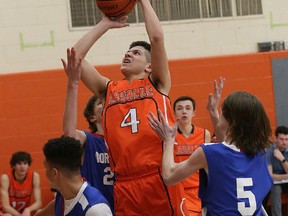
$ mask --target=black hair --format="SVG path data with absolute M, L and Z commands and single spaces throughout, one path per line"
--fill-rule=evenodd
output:
M 11 158 L 10 163 L 11 167 L 15 166 L 18 162 L 27 162 L 29 166 L 31 165 L 32 161 L 31 156 L 28 152 L 21 151 L 13 153 L 12 157 Z
M 73 172 L 77 172 L 80 170 L 81 164 L 81 160 L 83 152 L 83 150 L 79 140 L 74 139 L 76 138 L 61 136 L 63 137 L 51 139 L 45 144 L 43 148 L 43 152 L 45 156 L 45 159 L 54 166 L 61 170 L 65 170 L 70 173 Z
M 188 100 L 191 101 L 191 102 L 193 106 L 193 111 L 197 110 L 196 109 L 196 103 L 194 99 L 188 96 L 182 96 L 178 97 L 174 102 L 173 105 L 173 109 L 175 112 L 176 104 L 180 101 L 184 101 Z
M 98 99 L 96 96 L 91 96 L 93 97 L 90 97 L 83 112 L 84 116 L 86 119 L 89 125 L 89 130 L 90 128 L 91 133 L 96 133 L 98 131 L 97 127 L 94 123 L 90 121 L 91 117 L 95 114 L 94 113 L 95 104 Z
M 151 56 L 150 54 L 151 50 L 151 46 L 148 42 L 144 41 L 135 41 L 131 43 L 129 47 L 129 49 L 130 49 L 136 46 L 140 46 L 144 48 L 147 52 L 145 54 L 147 61 L 149 64 L 151 61 Z
M 277 138 L 279 134 L 281 134 L 288 135 L 288 128 L 285 126 L 278 126 L 275 131 L 275 135 Z

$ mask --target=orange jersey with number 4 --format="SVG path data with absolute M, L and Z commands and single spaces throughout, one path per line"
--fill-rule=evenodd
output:
M 147 78 L 134 80 L 130 82 L 126 80 L 116 81 L 110 81 L 108 85 L 103 114 L 103 123 L 105 139 L 108 145 L 111 167 L 116 174 L 116 182 L 114 188 L 115 214 L 118 215 L 171 215 L 180 215 L 180 211 L 185 211 L 186 205 L 183 204 L 182 197 L 184 197 L 184 188 L 178 186 L 166 187 L 161 177 L 162 161 L 162 141 L 153 131 L 149 126 L 147 117 L 151 111 L 156 116 L 158 116 L 157 109 L 160 109 L 171 124 L 174 120 L 170 99 L 166 96 L 160 93 L 153 85 L 148 77 Z
M 133 80 L 130 84 L 127 80 L 115 81 L 111 81 L 108 86 L 103 116 L 103 122 L 105 139 L 108 145 L 111 156 L 111 161 L 117 175 L 127 176 L 145 172 L 145 171 L 161 167 L 162 159 L 162 141 L 152 130 L 149 125 L 147 117 L 151 111 L 156 116 L 158 116 L 157 109 L 160 109 L 170 122 L 174 120 L 169 98 L 158 92 L 154 87 L 148 78 L 140 80 Z

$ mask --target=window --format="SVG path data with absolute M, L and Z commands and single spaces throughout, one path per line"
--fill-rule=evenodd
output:
M 236 0 L 237 17 L 238 16 L 242 16 L 253 15 L 262 14 L 262 4 L 261 0 Z
M 173 21 L 182 20 L 199 19 L 220 18 L 225 17 L 248 16 L 262 14 L 262 0 L 151 0 L 151 3 L 158 16 L 161 21 Z M 93 26 L 101 20 L 102 16 L 96 5 L 96 0 L 70 0 L 71 16 L 72 27 L 78 27 Z M 140 8 L 137 4 L 136 6 L 129 16 L 129 23 L 139 23 L 143 22 L 143 15 Z

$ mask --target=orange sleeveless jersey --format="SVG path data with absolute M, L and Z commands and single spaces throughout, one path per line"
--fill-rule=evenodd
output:
M 154 87 L 148 78 L 141 80 L 133 80 L 130 84 L 127 80 L 115 81 L 111 81 L 108 86 L 103 115 L 104 136 L 110 150 L 112 166 L 117 175 L 128 176 L 144 172 L 161 167 L 162 153 L 162 141 L 152 130 L 149 125 L 147 117 L 149 112 L 153 112 L 155 116 L 158 116 L 157 109 L 160 109 L 164 115 L 168 118 L 169 122 L 173 121 L 174 119 L 169 98 L 158 92 Z
M 205 130 L 201 128 L 194 126 L 189 137 L 187 138 L 183 135 L 181 131 L 178 129 L 175 141 L 176 145 L 174 146 L 175 154 L 176 154 L 175 158 L 175 162 L 180 162 L 186 160 L 205 140 Z M 201 210 L 201 201 L 199 197 L 198 198 L 199 178 L 199 171 L 198 171 L 193 174 L 193 175 L 186 179 L 181 182 L 184 186 L 184 192 L 186 200 L 186 205 L 189 211 L 189 216 L 200 216 L 202 215 Z
M 19 212 L 22 213 L 24 209 L 30 206 L 31 199 L 33 190 L 33 172 L 29 171 L 28 171 L 25 179 L 23 183 L 20 184 L 14 177 L 12 169 L 6 173 L 9 177 L 10 181 L 9 193 L 9 197 L 10 205 Z
M 114 186 L 115 215 L 150 215 L 171 215 L 171 204 L 174 210 L 174 215 L 180 215 L 182 210 L 187 211 L 185 203 L 183 205 L 184 190 L 183 186 L 176 186 L 168 187 L 169 195 L 167 193 L 167 189 L 161 177 L 162 161 L 162 141 L 149 126 L 147 117 L 151 111 L 158 117 L 157 109 L 160 109 L 171 124 L 174 120 L 170 99 L 166 96 L 157 91 L 151 82 L 148 78 L 133 80 L 130 84 L 127 80 L 115 81 L 110 81 L 107 88 L 106 98 L 103 113 L 103 122 L 104 136 L 107 144 L 111 167 L 116 174 L 116 182 Z
M 182 132 L 178 129 L 175 141 L 176 141 L 175 147 L 174 145 L 176 155 L 175 158 L 175 162 L 180 162 L 185 160 L 189 158 L 189 157 L 199 146 L 205 142 L 205 129 L 194 126 L 193 127 L 193 131 L 191 131 L 191 135 L 187 138 L 182 134 Z M 199 171 L 198 171 L 191 176 L 183 181 L 183 183 L 185 188 L 190 187 L 199 187 Z

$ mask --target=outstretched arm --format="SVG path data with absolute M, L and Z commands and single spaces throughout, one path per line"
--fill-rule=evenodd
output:
M 179 163 L 175 163 L 174 159 L 174 155 L 173 153 L 175 140 L 176 132 L 178 125 L 177 120 L 173 127 L 168 124 L 160 110 L 158 111 L 161 121 L 161 122 L 155 117 L 153 113 L 150 113 L 150 116 L 148 116 L 150 126 L 154 131 L 163 141 L 163 146 L 162 169 L 162 176 L 164 181 L 166 185 L 171 185 L 176 184 L 181 181 L 185 179 L 201 168 L 205 168 L 207 171 L 207 163 L 206 158 L 204 152 L 202 148 L 197 148 L 195 152 L 186 160 Z
M 23 210 L 22 216 L 30 216 L 32 211 L 33 212 L 34 212 L 41 208 L 42 202 L 41 196 L 40 181 L 40 177 L 38 173 L 34 172 L 33 175 L 33 189 L 34 203 L 28 207 Z
M 64 136 L 67 136 L 72 137 L 79 140 L 82 145 L 86 140 L 86 134 L 82 131 L 76 129 L 77 127 L 77 117 L 78 95 L 78 86 L 81 75 L 81 66 L 82 60 L 80 57 L 78 61 L 76 59 L 76 53 L 73 47 L 71 50 L 67 48 L 67 64 L 65 60 L 61 59 L 65 72 L 67 76 L 67 90 L 65 104 L 63 119 L 63 128 Z
M 127 16 L 122 17 L 118 19 L 114 20 L 109 19 L 108 17 L 104 16 L 103 18 L 93 29 L 86 33 L 83 37 L 78 40 L 74 46 L 73 46 L 76 52 L 76 61 L 79 61 L 80 58 L 82 58 L 82 74 L 81 78 L 84 83 L 97 97 L 101 98 L 105 98 L 106 87 L 109 79 L 99 74 L 95 67 L 86 61 L 85 58 L 86 55 L 90 49 L 103 34 L 110 29 L 115 28 L 119 28 L 124 27 L 129 25 L 126 22 L 128 18 Z
M 214 94 L 210 93 L 208 97 L 207 109 L 208 109 L 210 116 L 210 117 L 217 140 L 218 141 L 223 141 L 226 133 L 225 129 L 221 128 L 219 122 L 219 113 L 218 109 L 225 80 L 225 78 L 220 77 L 219 81 L 219 85 L 215 79 L 214 82 Z
M 160 22 L 158 18 L 151 5 L 149 0 L 139 0 L 143 10 L 145 25 L 146 29 L 151 45 L 151 60 L 152 76 L 152 80 L 157 89 L 162 93 L 168 95 L 171 85 L 171 80 L 168 63 L 168 60 L 164 44 L 164 35 L 162 27 Z

